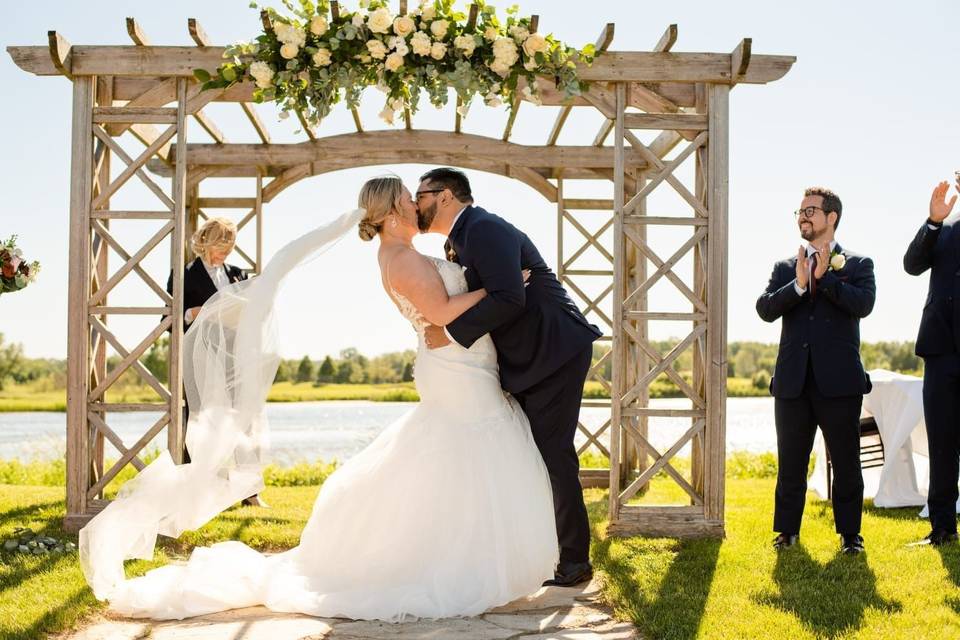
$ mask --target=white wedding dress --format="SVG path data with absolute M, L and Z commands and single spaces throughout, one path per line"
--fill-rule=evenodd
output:
M 156 532 L 174 534 L 215 514 L 195 504 L 174 513 L 151 513 L 152 504 L 162 503 L 163 484 L 189 484 L 192 464 L 176 466 L 165 457 L 154 463 L 169 479 L 153 482 L 149 466 L 141 476 L 147 477 L 94 519 L 81 533 L 81 557 L 85 574 L 99 597 L 109 600 L 111 610 L 134 618 L 177 619 L 261 604 L 273 610 L 321 616 L 398 622 L 408 619 L 475 615 L 535 591 L 553 575 L 558 549 L 549 477 L 530 433 L 529 422 L 514 400 L 501 390 L 493 341 L 486 335 L 468 350 L 456 344 L 430 351 L 423 343 L 424 319 L 408 301 L 392 291 L 398 306 L 420 335 L 414 380 L 422 401 L 329 477 L 320 491 L 298 547 L 269 557 L 235 541 L 195 549 L 187 563 L 164 566 L 129 581 L 122 576 L 122 558 L 151 556 Z M 229 468 L 214 467 L 202 484 L 191 487 L 198 497 L 218 481 L 235 483 L 230 500 L 256 486 L 250 467 L 235 450 Z M 450 296 L 468 290 L 458 265 L 433 259 Z M 217 431 L 217 417 L 228 423 L 237 419 L 205 406 L 205 417 L 198 418 L 196 439 Z M 139 515 L 159 521 L 138 531 L 129 523 Z M 263 430 L 262 418 L 256 418 L 252 432 Z M 126 539 L 115 530 L 129 528 Z

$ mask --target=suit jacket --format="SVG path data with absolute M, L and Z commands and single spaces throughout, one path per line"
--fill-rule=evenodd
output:
M 908 247 L 903 259 L 905 271 L 912 275 L 920 275 L 930 268 L 928 292 L 922 314 L 915 351 L 917 356 L 926 357 L 960 352 L 960 307 L 953 302 L 960 296 L 960 231 L 953 222 L 935 230 L 930 229 L 925 222 Z
M 216 288 L 200 257 L 185 267 L 183 284 L 184 312 L 188 309 L 202 306 L 217 292 Z M 248 279 L 246 273 L 238 267 L 231 265 L 224 264 L 221 268 L 225 269 L 229 284 Z M 167 293 L 173 294 L 173 275 L 171 271 L 167 284 Z M 184 322 L 184 332 L 189 326 Z
M 828 397 L 842 397 L 868 393 L 873 386 L 861 363 L 859 320 L 871 313 L 875 302 L 876 288 L 872 259 L 843 250 L 838 243 L 833 251 L 843 254 L 847 262 L 839 272 L 829 269 L 818 282 L 815 296 L 811 296 L 810 285 L 802 296 L 797 293 L 794 286 L 797 256 L 776 262 L 765 292 L 757 300 L 756 309 L 762 319 L 770 323 L 782 317 L 782 329 L 775 372 L 769 389 L 774 397 L 787 399 L 799 397 L 804 387 L 809 363 L 821 393 Z
M 470 291 L 485 288 L 489 295 L 448 325 L 446 330 L 460 344 L 468 348 L 483 335 L 490 333 L 497 351 L 502 387 L 510 392 L 521 392 L 549 376 L 602 335 L 599 329 L 587 321 L 526 235 L 501 218 L 478 207 L 470 206 L 465 209 L 450 232 L 448 242 L 454 253 L 447 256 L 465 268 L 465 275 Z M 521 269 L 530 269 L 531 277 L 525 288 Z

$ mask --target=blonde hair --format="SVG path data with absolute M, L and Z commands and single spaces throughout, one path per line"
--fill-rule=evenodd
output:
M 399 209 L 404 187 L 401 179 L 396 176 L 381 176 L 367 181 L 361 189 L 358 199 L 358 206 L 366 210 L 364 217 L 359 224 L 359 237 L 365 241 L 370 241 L 382 230 L 385 219 L 393 211 Z
M 214 217 L 209 219 L 195 231 L 191 239 L 191 245 L 195 254 L 205 258 L 211 249 L 232 249 L 235 244 L 237 233 L 236 224 L 231 220 L 221 217 Z

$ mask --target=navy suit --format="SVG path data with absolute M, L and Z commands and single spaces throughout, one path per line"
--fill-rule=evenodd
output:
M 835 471 L 832 492 L 836 530 L 842 534 L 854 534 L 860 531 L 863 494 L 863 483 L 859 457 L 859 419 L 863 394 L 870 391 L 871 384 L 860 359 L 859 321 L 873 310 L 876 292 L 873 264 L 869 258 L 853 254 L 836 245 L 834 250 L 845 257 L 846 263 L 840 271 L 828 270 L 817 283 L 815 295 L 810 284 L 801 296 L 795 289 L 796 256 L 780 261 L 775 265 L 766 290 L 756 302 L 757 313 L 768 323 L 782 317 L 781 337 L 775 370 L 770 389 L 775 399 L 775 417 L 778 441 L 778 475 L 775 504 L 774 530 L 783 533 L 799 533 L 805 499 L 807 470 L 817 425 L 821 427 Z
M 561 561 L 584 562 L 588 560 L 590 531 L 579 479 L 579 462 L 574 444 L 584 383 L 591 364 L 592 344 L 602 333 L 587 321 L 526 235 L 501 218 L 478 207 L 469 206 L 462 213 L 448 235 L 448 257 L 464 267 L 466 280 L 471 291 L 484 288 L 489 295 L 448 325 L 446 330 L 461 345 L 469 347 L 480 337 L 489 333 L 496 347 L 502 387 L 515 397 L 529 418 L 533 435 L 551 477 Z M 521 269 L 531 270 L 530 281 L 524 286 Z
M 920 275 L 930 269 L 928 294 L 923 309 L 915 353 L 925 359 L 923 401 L 930 456 L 928 502 L 932 528 L 953 532 L 957 531 L 956 510 L 958 494 L 958 462 L 960 458 L 960 307 L 954 302 L 960 294 L 960 231 L 953 222 L 931 230 L 925 223 L 910 244 L 904 257 L 904 268 L 910 275 Z

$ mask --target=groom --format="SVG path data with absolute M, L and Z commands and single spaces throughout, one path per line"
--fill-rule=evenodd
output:
M 445 327 L 429 327 L 425 335 L 429 349 L 448 345 L 452 340 L 467 348 L 488 332 L 496 346 L 502 387 L 513 395 L 528 416 L 534 438 L 549 473 L 552 485 L 560 556 L 554 579 L 545 585 L 570 586 L 590 579 L 593 571 L 589 561 L 590 528 L 579 479 L 579 459 L 574 444 L 584 383 L 592 361 L 592 344 L 602 333 L 585 319 L 527 236 L 504 220 L 474 205 L 470 185 L 465 173 L 451 168 L 436 168 L 423 175 L 416 196 L 421 231 L 446 235 L 447 258 L 463 266 L 470 291 L 485 288 L 489 296 Z M 532 273 L 525 287 L 521 271 L 525 269 Z

